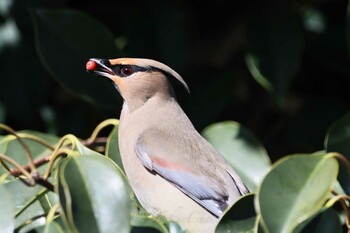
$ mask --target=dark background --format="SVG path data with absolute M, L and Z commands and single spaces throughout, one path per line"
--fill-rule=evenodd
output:
M 254 133 L 263 144 L 273 160 L 287 154 L 322 150 L 325 136 L 332 123 L 345 114 L 350 104 L 349 30 L 347 17 L 347 1 L 333 0 L 298 1 L 183 1 L 177 0 L 131 1 L 78 1 L 74 0 L 60 1 L 16 1 L 4 0 L 0 8 L 0 120 L 17 130 L 30 129 L 62 135 L 72 133 L 82 138 L 87 138 L 96 125 L 104 119 L 119 117 L 122 100 L 107 81 L 98 79 L 85 73 L 85 62 L 91 57 L 115 58 L 120 57 L 136 57 L 151 58 L 165 63 L 181 74 L 191 89 L 190 96 L 180 87 L 176 88 L 179 102 L 199 131 L 213 122 L 229 120 L 237 121 Z M 249 62 L 249 58 L 254 58 L 254 67 Z M 263 82 L 257 72 L 265 77 Z

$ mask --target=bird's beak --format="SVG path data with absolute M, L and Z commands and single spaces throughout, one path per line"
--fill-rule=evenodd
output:
M 86 64 L 86 68 L 87 72 L 97 75 L 109 78 L 110 79 L 114 76 L 116 75 L 112 69 L 111 70 L 111 65 L 108 59 L 91 58 Z

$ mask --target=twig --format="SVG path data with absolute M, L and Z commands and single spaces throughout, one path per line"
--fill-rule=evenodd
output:
M 35 177 L 35 182 L 40 185 L 44 187 L 53 192 L 54 192 L 54 186 L 47 180 L 46 180 L 42 178 L 44 177 L 40 176 L 36 178 Z
M 24 139 L 28 139 L 36 142 L 40 144 L 45 147 L 49 148 L 50 150 L 54 150 L 55 147 L 41 138 L 31 134 L 25 133 L 20 133 L 16 134 L 21 138 Z
M 27 201 L 26 202 L 24 206 L 17 210 L 14 216 L 16 218 L 20 215 L 36 201 L 48 192 L 48 190 L 46 189 L 42 189 L 44 190 L 39 191 L 36 196 L 34 196 Z
M 346 157 L 339 153 L 333 152 L 332 153 L 328 153 L 332 156 L 333 156 L 341 161 L 346 168 L 349 174 L 350 174 L 350 163 Z
M 95 139 L 95 141 L 86 140 L 82 140 L 81 143 L 85 146 L 89 147 L 95 144 L 104 144 L 107 142 L 108 138 L 106 137 L 99 137 Z M 34 160 L 34 164 L 37 168 L 49 162 L 51 157 L 52 157 L 53 153 L 51 153 L 47 155 L 36 160 Z M 7 169 L 11 172 L 12 175 L 17 176 L 23 174 L 21 170 L 19 169 L 10 169 L 12 170 Z M 30 170 L 30 166 L 28 165 L 23 165 L 22 168 L 29 172 Z M 71 147 L 68 144 L 67 148 Z
M 84 146 L 89 147 L 90 147 L 95 144 L 103 144 L 107 143 L 108 139 L 107 137 L 98 137 L 96 138 L 92 141 L 90 138 L 85 140 L 80 141 Z
M 17 134 L 13 129 L 3 124 L 0 124 L 0 128 L 1 128 L 7 131 L 11 134 L 16 137 L 18 141 L 21 145 L 25 152 L 31 172 L 37 172 L 37 170 L 34 164 L 33 158 L 30 151 L 28 147 L 23 141 Z
M 48 163 L 48 165 L 44 174 L 43 177 L 44 180 L 47 180 L 51 173 L 51 169 L 52 169 L 54 163 L 59 157 L 69 155 L 67 154 L 72 153 L 72 150 L 71 150 L 67 148 L 60 148 L 56 150 L 55 150 L 51 156 L 50 157 Z
M 119 120 L 115 119 L 108 119 L 104 121 L 97 125 L 97 126 L 94 130 L 90 137 L 87 140 L 89 143 L 90 141 L 95 142 L 98 135 L 102 129 L 108 126 L 117 126 L 119 124 Z
M 5 168 L 9 171 L 12 176 L 18 177 L 21 175 L 25 175 L 31 182 L 21 179 L 20 180 L 24 183 L 31 186 L 37 184 L 41 185 L 51 191 L 54 191 L 54 187 L 48 180 L 53 165 L 57 158 L 72 153 L 76 145 L 76 138 L 72 135 L 65 135 L 59 142 L 55 147 L 48 143 L 44 140 L 40 138 L 30 134 L 22 133 L 17 134 L 13 129 L 5 125 L 0 124 L 0 128 L 3 128 L 11 134 L 15 136 L 23 148 L 28 159 L 28 164 L 22 166 L 8 156 L 0 154 L 0 161 Z M 109 138 L 105 137 L 97 137 L 101 130 L 106 127 L 111 125 L 115 126 L 118 125 L 119 121 L 115 119 L 108 119 L 108 120 L 101 122 L 95 129 L 89 138 L 85 140 L 81 140 L 80 143 L 87 147 L 90 147 L 95 144 L 106 144 Z M 22 138 L 33 140 L 54 151 L 48 155 L 38 159 L 34 160 L 27 145 L 23 142 Z M 37 172 L 37 168 L 48 163 L 48 166 L 43 176 L 42 176 Z M 11 169 L 2 161 L 6 161 L 12 164 L 16 168 Z M 61 147 L 65 144 L 65 141 L 70 141 L 70 143 L 65 145 L 65 147 Z
M 49 161 L 52 154 L 51 152 L 50 154 L 34 161 L 34 164 L 37 168 L 45 164 Z M 22 174 L 21 170 L 17 169 L 13 169 L 10 171 L 12 175 L 17 176 L 21 175 Z M 30 171 L 30 169 L 29 165 L 23 165 L 22 168 L 27 171 Z
M 336 191 L 332 190 L 332 194 L 336 196 L 335 197 L 340 203 L 345 213 L 345 219 L 346 225 L 348 229 L 348 233 L 350 230 L 350 218 L 349 209 L 348 205 L 347 205 L 345 200 L 350 200 L 350 197 L 346 195 L 339 195 Z
M 30 181 L 33 181 L 30 183 L 27 184 L 34 185 L 35 182 L 34 181 L 31 175 L 28 171 L 27 171 L 19 164 L 13 159 L 5 155 L 0 153 L 0 159 L 3 160 L 4 160 L 10 163 L 14 166 L 19 170 L 22 172 L 20 173 L 27 177 Z M 16 177 L 20 175 L 15 175 Z

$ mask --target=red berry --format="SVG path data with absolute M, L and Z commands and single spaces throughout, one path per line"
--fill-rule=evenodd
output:
M 96 69 L 96 62 L 91 60 L 89 60 L 86 64 L 86 68 L 88 71 L 92 71 Z

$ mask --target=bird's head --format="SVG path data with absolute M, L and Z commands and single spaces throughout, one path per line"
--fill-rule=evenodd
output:
M 174 79 L 181 83 L 185 87 L 187 91 L 189 91 L 188 86 L 179 74 L 166 65 L 151 59 L 128 58 L 108 59 L 91 58 L 86 65 L 86 70 L 91 73 L 107 78 L 111 80 L 126 102 L 145 102 L 150 98 L 156 95 L 166 96 L 174 97 L 173 89 L 170 83 L 170 79 Z

